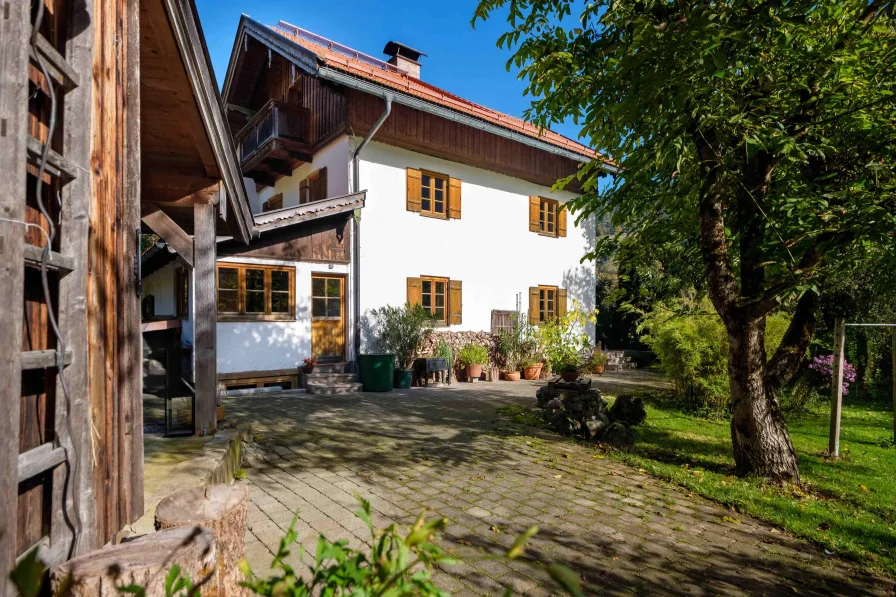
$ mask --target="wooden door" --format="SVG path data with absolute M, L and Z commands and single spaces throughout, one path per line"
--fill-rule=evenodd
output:
M 317 274 L 312 274 L 312 353 L 319 358 L 334 358 L 343 359 L 345 350 L 345 291 L 345 279 L 341 276 Z

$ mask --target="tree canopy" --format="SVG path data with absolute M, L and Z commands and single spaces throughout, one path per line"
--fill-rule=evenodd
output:
M 783 421 L 770 443 L 758 420 L 776 414 L 775 393 L 794 371 L 813 333 L 819 280 L 866 260 L 893 263 L 896 227 L 896 25 L 893 2 L 850 0 L 729 0 L 724 2 L 601 0 L 585 3 L 563 0 L 481 0 L 472 23 L 506 11 L 509 28 L 497 44 L 514 52 L 507 67 L 517 67 L 533 100 L 526 117 L 543 127 L 572 119 L 590 146 L 612 159 L 620 171 L 609 184 L 597 185 L 605 170 L 599 159 L 583 165 L 577 174 L 558 185 L 581 185 L 582 193 L 572 206 L 579 219 L 593 214 L 610 219 L 620 232 L 600 240 L 591 258 L 611 255 L 624 239 L 627 251 L 649 255 L 659 247 L 697 268 L 702 263 L 708 293 L 732 340 L 732 358 L 745 362 L 730 369 L 734 415 L 732 430 L 739 471 L 784 479 L 797 478 L 795 462 L 777 469 L 751 448 L 737 456 L 746 441 L 766 445 L 758 451 L 788 450 L 790 444 Z M 770 362 L 759 356 L 766 316 L 787 300 L 798 300 L 793 324 Z M 738 421 L 739 400 L 745 410 Z

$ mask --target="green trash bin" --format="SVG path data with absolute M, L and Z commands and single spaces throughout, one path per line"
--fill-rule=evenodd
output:
M 360 372 L 360 377 L 364 392 L 387 392 L 393 389 L 394 354 L 361 354 L 359 358 Z

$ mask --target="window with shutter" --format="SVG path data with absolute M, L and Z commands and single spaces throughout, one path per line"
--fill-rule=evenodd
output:
M 274 195 L 264 202 L 262 206 L 262 213 L 283 208 L 283 194 L 279 193 Z
M 567 294 L 566 289 L 559 288 L 555 286 L 540 285 L 529 289 L 529 321 L 533 324 L 539 324 L 557 317 L 561 317 L 566 314 L 566 308 Z
M 567 233 L 567 211 L 565 206 L 561 206 L 557 200 L 534 196 L 530 196 L 529 211 L 529 230 L 544 236 L 557 237 L 565 237 Z
M 419 304 L 432 313 L 437 322 L 449 325 L 458 325 L 462 323 L 462 282 L 457 280 L 450 280 L 444 277 L 422 276 L 407 278 L 407 299 L 412 305 Z
M 426 216 L 444 219 L 460 219 L 462 209 L 462 199 L 461 195 L 462 183 L 461 179 L 451 178 L 444 174 L 423 170 L 407 168 L 407 210 Z
M 327 168 L 323 167 L 313 172 L 307 177 L 300 182 L 300 204 L 305 204 L 310 202 L 322 200 L 328 198 L 327 183 Z

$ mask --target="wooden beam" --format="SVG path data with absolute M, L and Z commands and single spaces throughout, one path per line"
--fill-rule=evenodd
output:
M 194 311 L 195 407 L 194 429 L 196 436 L 216 433 L 216 394 L 217 380 L 216 357 L 216 327 L 217 323 L 216 308 L 216 207 L 210 204 L 196 204 L 194 208 Z
M 833 370 L 831 380 L 831 412 L 829 442 L 829 452 L 831 456 L 839 457 L 839 445 L 842 408 L 842 395 L 845 341 L 845 319 L 836 317 L 834 331 L 834 353 Z
M 142 216 L 142 221 L 172 247 L 184 260 L 190 267 L 194 267 L 194 242 L 184 230 L 179 226 L 166 214 L 160 209 L 156 209 Z
M 57 366 L 57 350 L 39 350 L 33 351 L 23 352 L 21 356 L 21 366 L 22 370 L 50 369 Z M 72 351 L 67 349 L 64 356 L 64 365 L 69 366 L 72 360 Z
M 4 513 L 0 521 L 0 595 L 14 594 L 8 575 L 16 561 L 19 438 L 21 391 L 21 362 L 24 270 L 23 265 L 24 235 L 22 225 L 8 221 L 0 221 L 0 306 L 0 379 L 4 380 L 0 387 L 0 506 Z M 4 3 L 5 11 L 0 23 L 0 123 L 3 129 L 0 147 L 0 216 L 7 220 L 24 221 L 26 194 L 25 166 L 27 158 L 28 117 L 27 108 L 30 18 L 30 2 Z
M 60 447 L 55 447 L 51 441 L 18 455 L 18 481 L 20 483 L 57 466 L 66 460 L 65 450 Z
M 291 168 L 290 164 L 284 161 L 273 159 L 268 159 L 262 165 L 273 173 L 283 176 L 292 176 L 293 169 Z
M 141 199 L 143 203 L 166 204 L 179 203 L 185 205 L 191 205 L 195 203 L 211 203 L 217 200 L 217 192 L 219 181 L 211 178 L 174 174 L 161 169 L 153 168 L 144 175 L 142 181 L 142 194 Z
M 120 276 L 119 303 L 120 324 L 118 329 L 120 362 L 119 375 L 119 389 L 122 403 L 119 421 L 120 450 L 118 454 L 122 483 L 119 499 L 121 503 L 121 526 L 135 522 L 144 513 L 143 384 L 142 366 L 143 352 L 141 325 L 141 299 L 136 293 L 136 286 L 133 276 Z M 140 257 L 141 245 L 137 231 L 141 225 L 142 168 L 141 157 L 141 53 L 140 0 L 126 0 L 126 7 L 124 56 L 126 72 L 124 150 L 124 199 L 122 207 L 122 218 L 126 233 L 119 236 L 119 267 L 129 272 Z
M 246 173 L 245 176 L 249 177 L 255 182 L 260 185 L 273 187 L 276 183 L 276 179 L 273 175 L 259 171 L 260 170 L 254 170 L 254 171 Z
M 188 122 L 197 147 L 208 176 L 216 178 L 220 175 L 213 150 L 196 102 L 182 58 L 172 33 L 172 27 L 162 0 L 148 0 L 142 3 L 149 15 L 149 22 L 143 26 L 149 34 L 154 34 L 158 45 L 168 67 L 168 72 L 180 98 L 184 117 Z

